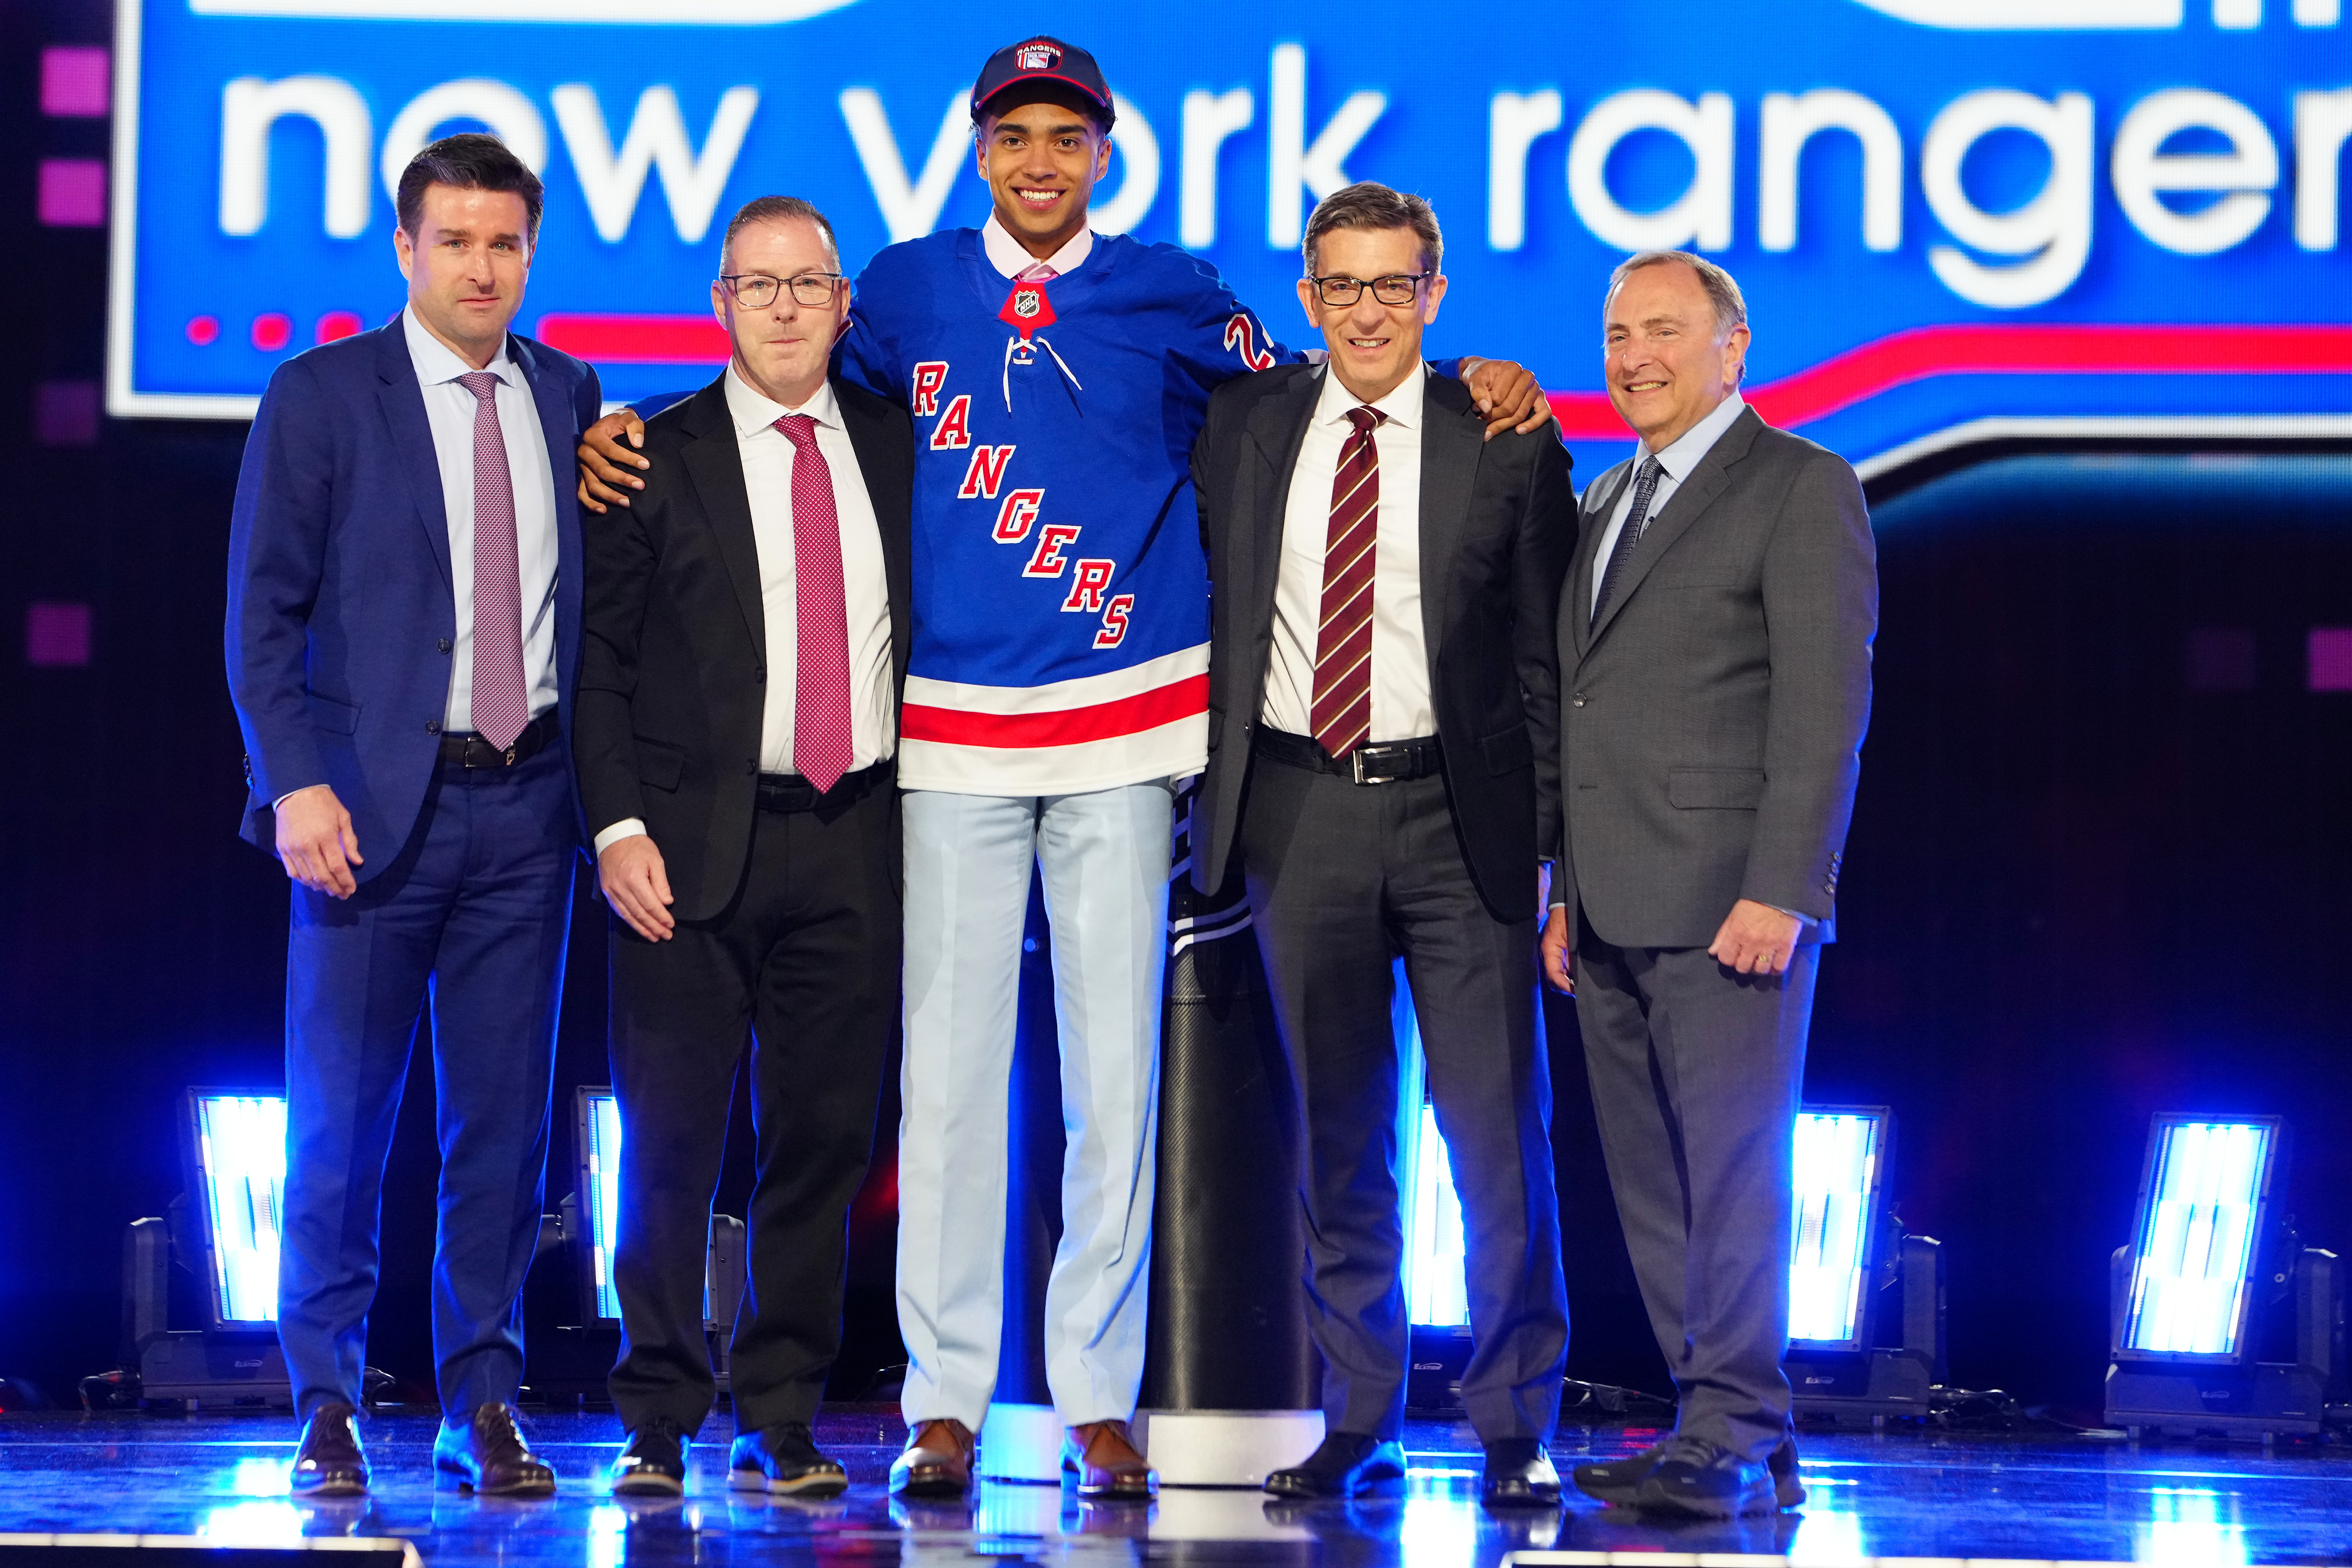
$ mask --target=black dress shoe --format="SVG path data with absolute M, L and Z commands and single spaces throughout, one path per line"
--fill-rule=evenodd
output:
M 612 1492 L 617 1495 L 679 1496 L 684 1493 L 689 1437 L 683 1426 L 664 1416 L 649 1417 L 630 1432 L 623 1450 L 608 1469 Z
M 327 1498 L 358 1496 L 367 1492 L 369 1469 L 356 1428 L 358 1411 L 350 1404 L 331 1403 L 315 1408 L 304 1427 L 289 1476 L 291 1492 L 298 1497 Z
M 1575 1466 L 1570 1478 L 1579 1489 L 1595 1500 L 1612 1504 L 1631 1504 L 1642 1482 L 1646 1479 L 1664 1457 L 1668 1442 L 1662 1442 L 1623 1459 Z M 1768 1459 L 1766 1468 L 1773 1481 L 1778 1509 L 1801 1507 L 1807 1495 L 1799 1474 L 1797 1449 L 1792 1438 L 1784 1438 Z
M 1540 1440 L 1532 1438 L 1504 1438 L 1486 1444 L 1481 1499 L 1486 1507 L 1558 1507 L 1561 1497 L 1559 1477 Z
M 1406 1471 L 1402 1444 L 1362 1434 L 1337 1432 L 1327 1435 L 1316 1451 L 1301 1464 L 1272 1472 L 1265 1483 L 1265 1491 L 1278 1497 L 1307 1499 L 1346 1499 L 1369 1486 L 1402 1479 Z
M 1748 1461 L 1733 1451 L 1702 1438 L 1678 1436 L 1665 1445 L 1658 1463 L 1634 1491 L 1631 1505 L 1646 1513 L 1709 1520 L 1727 1520 L 1777 1512 L 1774 1479 L 1764 1466 Z
M 488 1496 L 526 1498 L 552 1496 L 557 1487 L 553 1470 L 530 1452 L 520 1427 L 518 1413 L 510 1404 L 493 1401 L 479 1405 L 461 1425 L 444 1423 L 434 1443 L 433 1457 L 436 1473 L 454 1479 L 461 1489 Z
M 845 1467 L 816 1449 L 809 1423 L 786 1421 L 737 1436 L 730 1450 L 729 1486 L 734 1489 L 819 1498 L 837 1496 L 848 1486 Z

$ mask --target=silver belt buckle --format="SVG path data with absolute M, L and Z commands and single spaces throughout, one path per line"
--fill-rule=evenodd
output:
M 1381 766 L 1394 759 L 1397 765 L 1409 770 L 1412 758 L 1410 748 L 1393 745 L 1361 746 L 1349 754 L 1353 784 L 1360 785 L 1396 782 L 1409 776 L 1407 772 L 1382 772 Z M 1368 768 L 1367 758 L 1375 759 Z

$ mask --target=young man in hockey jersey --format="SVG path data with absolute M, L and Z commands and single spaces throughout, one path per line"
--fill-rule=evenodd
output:
M 1031 37 L 992 57 L 972 91 L 978 165 L 994 197 L 991 222 L 886 247 L 857 279 L 857 309 L 839 352 L 843 375 L 906 404 L 917 423 L 913 641 L 900 731 L 906 862 L 905 1049 L 899 1155 L 898 1310 L 910 1363 L 902 1402 L 910 1441 L 891 1472 L 894 1490 L 960 1496 L 997 1376 L 1008 1158 L 1008 1098 L 1023 925 L 1033 866 L 1042 868 L 1052 931 L 1066 1146 L 1060 1239 L 1044 1308 L 1048 1380 L 1082 1496 L 1148 1499 L 1156 1481 L 1129 1436 L 1144 1354 L 1172 782 L 1202 767 L 1207 749 L 1208 593 L 1187 463 L 1213 389 L 1236 375 L 1301 357 L 1276 345 L 1210 267 L 1175 247 L 1091 233 L 1087 203 L 1109 164 L 1113 100 L 1091 56 L 1051 37 Z M 1514 364 L 1472 361 L 1471 390 L 1496 429 L 1538 426 L 1549 414 L 1533 380 Z M 618 441 L 636 422 L 615 415 L 583 445 L 583 498 L 622 503 L 644 458 Z

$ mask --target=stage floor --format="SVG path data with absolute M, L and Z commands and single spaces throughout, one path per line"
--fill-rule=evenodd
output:
M 404 1536 L 433 1564 L 609 1568 L 817 1561 L 833 1568 L 887 1563 L 938 1568 L 973 1558 L 1017 1558 L 1055 1568 L 1110 1568 L 1151 1560 L 1384 1568 L 1487 1568 L 1511 1551 L 1774 1555 L 1824 1565 L 1876 1557 L 2149 1562 L 2179 1564 L 2352 1563 L 2352 1447 L 2134 1447 L 2082 1439 L 1808 1433 L 1802 1471 L 1813 1499 L 1801 1512 L 1736 1525 L 1661 1528 L 1577 1499 L 1561 1512 L 1489 1516 L 1476 1504 L 1477 1447 L 1465 1428 L 1416 1422 L 1407 1436 L 1415 1471 L 1396 1493 L 1340 1505 L 1282 1505 L 1248 1491 L 1168 1491 L 1155 1507 L 1093 1506 L 1052 1487 L 987 1485 L 968 1508 L 894 1503 L 882 1484 L 903 1430 L 887 1412 L 826 1415 L 819 1440 L 846 1465 L 855 1485 L 836 1502 L 801 1505 L 726 1490 L 723 1411 L 706 1426 L 687 1499 L 650 1504 L 610 1499 L 596 1479 L 621 1438 L 609 1414 L 528 1417 L 533 1446 L 559 1469 L 562 1489 L 552 1502 L 499 1502 L 435 1489 L 429 1469 L 430 1415 L 380 1414 L 367 1427 L 377 1489 L 366 1501 L 298 1504 L 285 1495 L 292 1423 L 266 1415 L 26 1415 L 0 1418 L 0 1534 L 102 1532 L 199 1536 L 225 1544 L 269 1545 L 329 1535 Z M 1652 1439 L 1639 1428 L 1567 1429 L 1553 1447 L 1563 1469 L 1589 1454 L 1613 1458 Z

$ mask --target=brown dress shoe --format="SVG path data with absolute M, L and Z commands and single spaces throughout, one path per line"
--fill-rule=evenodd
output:
M 964 1424 L 955 1419 L 936 1419 L 919 1422 L 911 1431 L 907 1447 L 893 1463 L 888 1484 L 891 1492 L 913 1498 L 961 1499 L 970 1490 L 974 1447 L 973 1435 Z
M 528 1450 L 514 1406 L 499 1401 L 480 1405 L 462 1426 L 443 1425 L 433 1447 L 436 1471 L 457 1481 L 460 1489 L 488 1496 L 517 1497 L 551 1497 L 557 1488 L 553 1470 Z
M 1128 1421 L 1106 1420 L 1069 1427 L 1064 1447 L 1064 1468 L 1076 1472 L 1078 1496 L 1089 1500 L 1127 1501 L 1150 1500 L 1156 1497 L 1158 1479 L 1133 1443 Z
M 303 1429 L 289 1476 L 289 1489 L 296 1496 L 325 1498 L 364 1495 L 369 1486 L 369 1468 L 356 1427 L 358 1411 L 348 1404 L 330 1403 L 314 1409 Z

